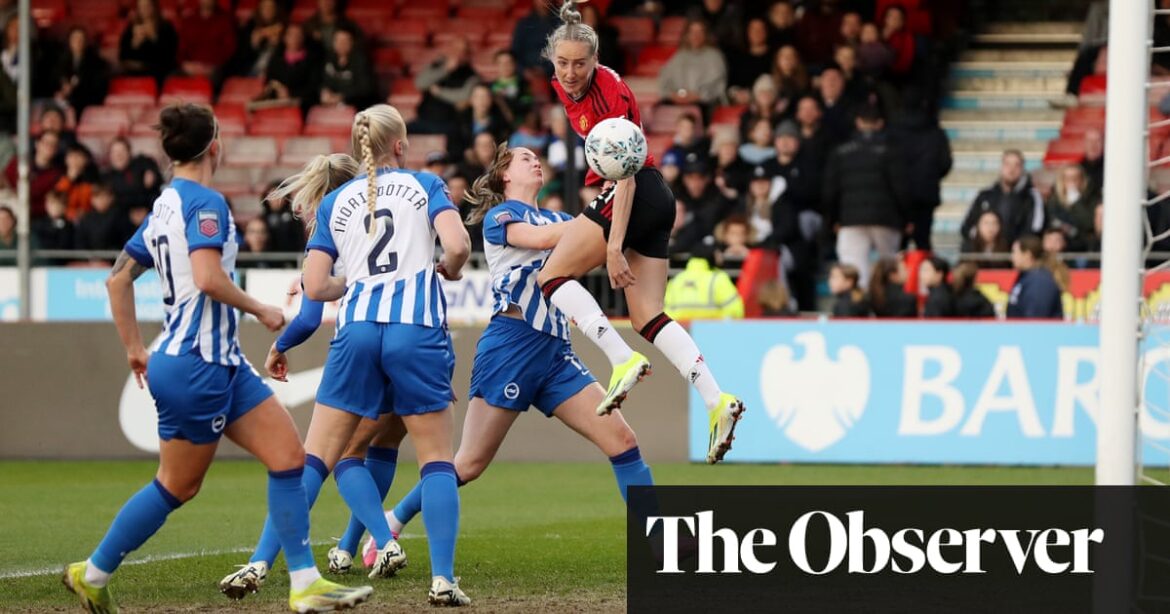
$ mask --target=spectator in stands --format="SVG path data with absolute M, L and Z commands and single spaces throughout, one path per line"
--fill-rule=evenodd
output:
M 830 293 L 834 298 L 831 313 L 832 317 L 853 318 L 866 318 L 870 316 L 872 311 L 868 300 L 860 285 L 860 274 L 857 268 L 849 264 L 837 263 L 830 268 L 828 283 Z
M 698 119 L 694 114 L 684 113 L 678 117 L 675 123 L 675 131 L 672 144 L 666 153 L 684 160 L 688 154 L 694 153 L 706 158 L 711 147 L 710 140 L 704 136 L 697 126 Z
M 711 41 L 707 23 L 701 20 L 693 19 L 687 23 L 679 48 L 663 68 L 659 76 L 659 83 L 662 99 L 678 105 L 700 104 L 705 105 L 717 104 L 723 100 L 727 84 L 727 69 L 723 55 Z
M 965 257 L 980 263 L 980 267 L 990 267 L 999 268 L 1005 266 L 1006 262 L 1001 259 L 980 259 L 979 256 L 1007 254 L 1010 248 L 1002 231 L 1002 219 L 996 210 L 989 209 L 980 213 L 976 222 L 974 234 L 964 238 L 961 249 Z
M 834 64 L 841 70 L 842 76 L 845 80 L 845 96 L 849 99 L 869 102 L 870 81 L 868 76 L 861 73 L 857 68 L 857 51 L 855 47 L 847 45 L 839 45 L 834 52 Z
M 889 257 L 883 257 L 874 265 L 869 284 L 869 302 L 876 318 L 914 318 L 918 316 L 917 299 L 903 289 L 906 279 L 905 265 L 902 261 Z
M 1044 204 L 1038 190 L 1033 186 L 1030 176 L 1026 171 L 1023 153 L 1018 150 L 1010 149 L 1003 153 L 1000 175 L 996 183 L 978 194 L 961 226 L 961 232 L 964 237 L 974 238 L 976 222 L 984 211 L 993 210 L 998 214 L 1003 224 L 1002 232 L 1004 239 L 1009 245 L 1022 236 L 1030 234 L 1037 235 L 1044 226 Z
M 694 216 L 686 226 L 687 233 L 683 235 L 681 230 L 677 240 L 680 250 L 687 251 L 711 235 L 717 222 L 725 217 L 734 206 L 734 202 L 729 202 L 718 187 L 714 184 L 709 167 L 704 158 L 694 154 L 689 154 L 683 163 L 681 189 L 675 191 L 676 196 L 685 206 L 687 213 Z
M 262 216 L 250 219 L 245 226 L 243 236 L 242 252 L 259 254 L 272 251 L 270 244 L 270 231 Z M 260 261 L 244 260 L 240 263 L 243 268 L 271 268 L 273 263 L 266 261 Z
M 119 45 L 119 60 L 121 71 L 126 74 L 152 76 L 160 83 L 175 69 L 179 42 L 176 31 L 172 24 L 162 17 L 157 0 L 136 0 L 136 10 L 131 15 L 128 23 L 121 35 Z
M 928 251 L 932 249 L 931 236 L 935 209 L 941 204 L 941 182 L 950 173 L 953 163 L 949 139 L 931 111 L 931 103 L 918 88 L 904 88 L 902 95 L 902 110 L 891 122 L 890 135 L 892 142 L 896 143 L 907 163 L 911 217 L 909 221 L 914 225 L 910 238 L 918 249 Z
M 1086 176 L 1091 190 L 1099 193 L 1103 192 L 1104 168 L 1104 136 L 1102 131 L 1096 128 L 1090 128 L 1084 132 L 1084 154 L 1080 164 Z
M 77 142 L 75 131 L 68 129 L 70 123 L 67 118 L 66 110 L 50 101 L 42 107 L 39 123 L 40 133 L 54 133 L 59 137 L 54 155 L 54 162 L 61 162 L 69 146 Z
M 219 8 L 217 0 L 198 0 L 197 7 L 194 12 L 185 16 L 179 23 L 179 36 L 178 59 L 182 70 L 189 75 L 195 75 L 212 77 L 218 80 L 222 70 L 233 56 L 236 49 L 236 38 L 235 23 L 233 17 Z
M 773 193 L 773 177 L 764 166 L 754 166 L 747 184 L 747 189 L 742 192 L 740 205 L 738 209 L 743 213 L 751 227 L 753 234 L 764 242 L 770 242 L 774 230 L 773 217 L 773 206 L 777 198 Z
M 10 15 L 5 22 L 3 48 L 0 52 L 0 106 L 0 133 L 13 134 L 18 130 L 16 124 L 19 70 L 18 56 L 20 43 L 19 34 L 19 18 L 15 15 Z
M 1094 192 L 1082 167 L 1078 165 L 1067 165 L 1061 169 L 1047 201 L 1045 218 L 1049 229 L 1059 230 L 1067 240 L 1067 246 L 1072 251 L 1084 251 L 1088 246 L 1088 237 L 1092 234 L 1093 228 L 1094 205 L 1100 201 L 1100 196 Z
M 491 135 L 493 142 L 498 143 L 507 141 L 512 131 L 509 123 L 493 97 L 489 85 L 481 83 L 473 87 L 468 107 L 460 112 L 459 121 L 452 132 L 453 142 L 449 143 L 449 151 L 463 151 L 473 143 L 477 135 L 484 133 Z
M 66 196 L 66 217 L 71 221 L 75 222 L 89 209 L 92 196 L 92 187 L 98 180 L 98 173 L 90 152 L 84 145 L 74 144 L 69 147 L 65 156 L 65 169 L 63 174 L 55 185 L 54 190 Z
M 821 212 L 821 192 L 823 185 L 821 166 L 817 165 L 804 149 L 799 130 L 794 122 L 790 120 L 781 124 L 777 130 L 774 142 L 777 155 L 775 159 L 767 161 L 764 166 L 768 175 L 783 178 L 781 198 L 793 209 L 793 223 L 799 226 L 799 234 L 811 246 L 823 223 Z M 800 288 L 795 288 L 797 300 L 801 300 Z M 809 260 L 808 267 L 815 267 L 815 261 Z
M 790 0 L 777 0 L 771 4 L 767 14 L 768 22 L 768 44 L 773 51 L 784 45 L 795 44 L 797 40 L 797 26 L 795 10 Z
M 975 285 L 978 268 L 974 263 L 964 262 L 957 265 L 952 276 L 952 293 L 955 309 L 954 316 L 958 318 L 994 318 L 996 314 L 994 306 Z
M 799 315 L 793 307 L 793 302 L 786 288 L 779 281 L 770 280 L 760 284 L 756 294 L 757 302 L 762 309 L 761 316 L 766 317 L 789 317 Z
M 1093 228 L 1093 232 L 1087 239 L 1086 251 L 1099 253 L 1101 250 L 1103 235 L 1103 228 L 1104 210 L 1103 203 L 1099 202 L 1094 206 Z M 1154 225 L 1153 227 L 1156 232 L 1164 228 L 1164 226 Z M 1154 208 L 1149 206 L 1148 210 Z M 1154 246 L 1156 250 L 1158 246 Z
M 264 76 L 265 82 L 263 91 L 259 99 L 267 101 L 282 101 L 291 105 L 298 104 L 305 109 L 316 103 L 320 94 L 321 60 L 315 50 L 307 45 L 305 32 L 302 26 L 294 23 L 285 28 L 281 45 L 267 65 Z
M 553 4 L 549 2 L 534 2 L 532 10 L 529 14 L 517 21 L 513 31 L 511 53 L 515 57 L 521 73 L 527 78 L 535 78 L 546 79 L 552 75 L 552 68 L 550 63 L 543 59 L 542 53 L 547 45 L 547 38 L 561 23 L 554 10 Z
M 745 217 L 739 214 L 733 214 L 716 225 L 714 235 L 719 248 L 719 261 L 726 263 L 734 263 L 737 269 L 750 253 L 751 249 L 757 242 L 757 236 Z
M 772 124 L 768 119 L 760 118 L 753 124 L 749 133 L 749 140 L 740 145 L 738 152 L 739 158 L 751 165 L 758 165 L 775 158 L 776 153 L 773 144 L 773 135 Z
M 430 151 L 426 156 L 423 169 L 424 170 L 444 179 L 448 178 L 453 170 L 448 156 L 445 152 L 439 151 Z
M 563 172 L 567 164 L 569 143 L 571 143 L 574 151 L 575 166 L 578 171 L 583 173 L 585 168 L 585 158 L 583 142 L 578 135 L 569 128 L 568 121 L 563 109 L 560 105 L 555 105 L 550 113 L 550 130 L 552 135 L 548 148 L 548 160 L 551 167 L 559 173 Z
M 875 24 L 867 23 L 862 27 L 859 44 L 857 48 L 858 58 L 858 67 L 861 72 L 874 79 L 879 79 L 885 76 L 895 59 L 895 53 L 881 37 L 881 33 Z
M 837 7 L 839 0 L 821 0 L 809 6 L 802 16 L 797 30 L 798 46 L 805 61 L 811 65 L 822 66 L 831 59 L 834 45 L 840 32 L 842 16 Z
M 840 69 L 835 66 L 831 66 L 822 71 L 818 84 L 822 114 L 822 121 L 830 147 L 833 147 L 848 140 L 853 130 L 853 111 L 854 101 L 845 98 L 845 81 Z
M 349 30 L 354 37 L 355 46 L 364 47 L 364 41 L 363 32 L 360 25 L 350 19 L 345 15 L 343 6 L 339 0 L 317 0 L 318 10 L 304 22 L 304 31 L 307 36 L 322 48 L 329 48 L 336 31 L 343 29 Z
M 757 120 L 764 119 L 773 124 L 778 123 L 780 119 L 779 103 L 774 80 L 770 74 L 765 73 L 759 75 L 755 80 L 752 86 L 752 96 L 747 108 L 741 113 L 739 131 L 740 140 L 746 142 L 749 138 L 750 133 Z
M 934 256 L 924 260 L 920 269 L 920 283 L 927 289 L 928 293 L 923 309 L 923 317 L 928 318 L 950 318 L 956 316 L 955 301 L 952 290 L 946 280 L 951 268 L 945 259 Z
M 740 44 L 744 39 L 744 17 L 739 3 L 725 0 L 701 0 L 701 6 L 695 11 L 691 11 L 691 17 L 702 21 L 710 26 L 711 34 L 718 48 L 725 53 L 729 52 Z
M 870 252 L 875 250 L 880 258 L 893 258 L 899 248 L 904 228 L 909 220 L 909 194 L 904 161 L 900 153 L 890 145 L 883 130 L 884 120 L 876 108 L 867 106 L 860 111 L 856 120 L 858 134 L 855 139 L 837 148 L 829 158 L 823 181 L 823 204 L 830 226 L 837 230 L 837 250 L 840 261 L 857 267 L 864 280 L 868 277 Z
M 542 126 L 540 112 L 537 108 L 529 108 L 523 117 L 523 121 L 508 139 L 509 148 L 524 147 L 541 154 L 547 150 L 550 140 L 550 136 L 547 130 Z
M 913 34 L 906 29 L 906 15 L 905 10 L 902 6 L 895 4 L 889 6 L 885 11 L 882 22 L 882 39 L 893 52 L 893 59 L 890 65 L 889 76 L 900 81 L 908 77 L 914 66 L 916 45 Z
M 598 49 L 599 61 L 602 65 L 610 67 L 620 72 L 625 69 L 625 55 L 619 40 L 619 33 L 617 29 L 601 19 L 601 15 L 597 7 L 591 4 L 584 4 L 578 8 L 582 17 L 582 23 L 592 28 L 598 37 Z
M 32 235 L 33 244 L 36 249 L 55 250 L 69 250 L 75 248 L 75 230 L 73 224 L 66 215 L 67 210 L 68 194 L 55 190 L 48 193 L 45 200 L 46 215 L 32 222 L 30 230 Z M 64 263 L 59 260 L 53 260 L 48 264 L 57 265 Z
M 795 118 L 800 132 L 800 148 L 815 169 L 823 168 L 832 149 L 832 142 L 822 123 L 823 111 L 819 99 L 812 95 L 807 95 L 797 101 Z
M 232 62 L 235 73 L 247 76 L 261 76 L 265 74 L 270 61 L 279 53 L 287 20 L 286 16 L 276 0 L 259 0 L 251 17 L 240 30 L 236 47 L 236 56 Z
M 14 251 L 18 249 L 18 237 L 16 231 L 17 220 L 13 211 L 8 205 L 0 205 L 0 251 L 6 251 L 10 250 Z M 15 253 L 10 257 L 0 257 L 0 265 L 11 265 L 15 263 L 16 259 Z
M 304 224 L 290 208 L 290 198 L 275 198 L 271 195 L 281 182 L 275 181 L 269 185 L 265 191 L 266 196 L 261 205 L 262 209 L 261 218 L 265 223 L 268 234 L 269 251 L 280 252 L 292 252 L 297 253 L 303 251 L 306 241 Z
M 1007 318 L 1060 319 L 1064 317 L 1061 290 L 1052 272 L 1043 265 L 1045 256 L 1040 238 L 1034 235 L 1026 235 L 1016 240 L 1012 246 L 1012 264 L 1019 274 L 1010 294 L 1007 309 Z
M 777 88 L 778 108 L 782 115 L 789 116 L 793 114 L 796 101 L 808 91 L 810 83 L 808 73 L 796 48 L 791 45 L 786 45 L 777 50 L 772 73 L 772 79 Z
M 664 300 L 664 311 L 672 318 L 680 320 L 718 319 L 738 319 L 744 316 L 743 301 L 729 275 L 715 266 L 716 260 L 711 246 L 703 245 L 697 247 L 686 264 L 685 270 L 676 275 L 667 283 Z
M 490 85 L 491 92 L 508 122 L 514 125 L 522 125 L 526 120 L 526 115 L 533 107 L 533 98 L 526 81 L 517 72 L 516 60 L 508 50 L 501 50 L 496 52 L 494 60 L 497 75 Z
M 753 168 L 738 156 L 739 140 L 734 136 L 725 132 L 716 134 L 713 140 L 712 150 L 715 164 L 715 178 L 722 178 L 725 184 L 739 190 L 745 189 Z M 678 178 L 679 164 L 680 159 L 675 161 L 673 166 L 674 176 L 668 179 L 668 183 L 672 183 Z M 664 180 L 666 175 L 664 171 Z
M 850 11 L 843 14 L 841 20 L 841 25 L 836 43 L 838 47 L 855 47 L 860 44 L 860 35 L 864 22 L 860 13 L 856 11 Z
M 415 85 L 423 95 L 417 111 L 418 116 L 409 129 L 413 132 L 428 134 L 451 134 L 451 128 L 458 119 L 458 113 L 467 106 L 473 87 L 480 81 L 470 64 L 470 44 L 465 37 L 459 36 L 451 39 L 444 53 L 415 77 Z M 462 152 L 451 152 L 458 155 Z
M 90 210 L 85 213 L 77 223 L 77 248 L 85 250 L 119 250 L 131 233 L 127 232 L 129 220 L 125 210 L 119 210 L 114 208 L 114 192 L 108 184 L 99 184 L 94 187 Z
M 471 148 L 464 152 L 461 152 L 464 163 L 458 173 L 469 178 L 476 178 L 484 174 L 494 158 L 497 142 L 490 132 L 482 132 L 474 137 Z
M 727 54 L 729 97 L 733 104 L 749 104 L 754 99 L 754 87 L 760 77 L 771 70 L 773 58 L 768 41 L 766 22 L 760 18 L 753 18 L 747 23 L 745 41 Z
M 108 63 L 102 58 L 95 47 L 89 43 L 87 32 L 83 27 L 74 27 L 68 32 L 67 45 L 57 64 L 54 80 L 58 87 L 55 97 L 58 101 L 67 102 L 78 115 L 88 106 L 102 104 L 107 93 L 110 71 Z
M 332 49 L 326 56 L 321 81 L 320 104 L 330 106 L 345 104 L 360 109 L 368 106 L 376 100 L 377 91 L 369 59 L 364 51 L 357 46 L 354 32 L 341 25 L 333 30 Z
M 1059 228 L 1047 227 L 1041 236 L 1042 248 L 1048 256 L 1057 257 L 1068 250 L 1068 239 L 1064 231 Z
M 56 185 L 63 173 L 63 168 L 57 161 L 58 134 L 53 132 L 44 132 L 36 139 L 29 167 L 29 210 L 30 220 L 38 219 L 45 214 L 44 198 Z M 17 160 L 15 156 L 9 163 L 5 174 L 8 184 L 14 191 L 17 184 Z
M 119 137 L 111 142 L 107 150 L 108 169 L 101 175 L 100 181 L 110 186 L 115 196 L 115 205 L 120 209 L 151 206 L 161 191 L 161 172 L 156 161 L 148 156 L 133 155 L 129 142 L 125 138 Z

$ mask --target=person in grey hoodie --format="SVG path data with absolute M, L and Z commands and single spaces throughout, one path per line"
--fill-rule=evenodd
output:
M 722 102 L 727 85 L 727 69 L 723 54 L 712 44 L 708 24 L 700 19 L 692 19 L 687 24 L 678 50 L 665 66 L 659 76 L 660 91 L 663 99 L 678 105 L 694 104 L 709 105 Z

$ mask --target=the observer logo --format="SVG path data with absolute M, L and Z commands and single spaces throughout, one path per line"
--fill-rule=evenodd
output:
M 1096 573 L 1090 564 L 1091 549 L 1105 541 L 1104 528 L 1043 528 L 1039 529 L 951 528 L 924 529 L 909 527 L 892 530 L 866 524 L 864 511 L 849 511 L 842 515 L 816 510 L 801 514 L 787 529 L 786 552 L 777 552 L 780 542 L 777 532 L 767 528 L 755 528 L 739 534 L 733 528 L 716 528 L 714 511 L 701 511 L 689 516 L 649 516 L 645 522 L 645 536 L 650 536 L 660 529 L 663 551 L 658 574 L 681 574 L 679 542 L 693 536 L 697 543 L 697 574 L 768 574 L 774 570 L 785 554 L 794 567 L 804 573 L 817 576 L 843 571 L 852 574 L 916 574 L 929 571 L 938 574 L 986 574 L 985 558 L 1000 557 L 1005 551 L 1017 576 L 1038 571 L 1047 575 Z M 721 541 L 722 562 L 717 567 L 715 557 L 715 540 Z

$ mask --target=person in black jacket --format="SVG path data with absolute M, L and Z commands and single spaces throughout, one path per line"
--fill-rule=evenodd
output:
M 265 82 L 264 89 L 259 99 L 281 101 L 292 104 L 297 100 L 304 111 L 316 103 L 320 95 L 321 60 L 315 46 L 308 46 L 304 29 L 301 24 L 291 23 L 286 27 L 282 38 L 282 42 L 268 62 L 264 75 Z
M 909 197 L 902 156 L 887 140 L 882 130 L 884 124 L 880 112 L 874 107 L 865 107 L 860 111 L 856 120 L 858 135 L 851 141 L 837 148 L 829 158 L 824 176 L 823 191 L 823 205 L 828 223 L 837 231 L 837 250 L 839 259 L 858 268 L 864 281 L 868 276 L 870 251 L 876 251 L 881 258 L 892 258 L 900 246 L 903 230 L 909 219 Z
M 68 194 L 57 190 L 47 193 L 45 200 L 46 216 L 32 221 L 31 228 L 33 243 L 37 249 L 50 250 L 70 250 L 75 248 L 75 228 L 66 216 Z M 50 265 L 62 265 L 67 261 L 59 259 L 52 259 L 42 263 Z
M 954 299 L 951 289 L 946 280 L 950 267 L 946 261 L 938 257 L 931 257 L 924 261 L 920 271 L 924 286 L 929 290 L 923 309 L 923 316 L 927 318 L 949 318 L 955 316 L 955 306 Z
M 57 89 L 57 98 L 68 100 L 78 117 L 87 106 L 102 104 L 107 92 L 110 69 L 109 65 L 100 55 L 97 49 L 89 42 L 86 30 L 76 25 L 69 32 L 67 39 L 67 48 L 58 61 L 54 77 Z
M 958 318 L 996 318 L 996 313 L 993 305 L 981 291 L 974 286 L 978 270 L 978 266 L 970 262 L 964 262 L 955 267 L 952 277 L 952 292 L 955 310 L 954 316 Z
M 330 52 L 322 69 L 320 100 L 321 105 L 334 105 L 345 104 L 359 109 L 371 105 L 377 97 L 377 88 L 369 59 L 363 50 L 357 45 L 355 33 L 346 27 L 339 27 L 334 31 Z
M 913 228 L 908 239 L 913 241 L 917 249 L 930 251 L 934 211 L 940 204 L 941 181 L 951 170 L 953 163 L 949 139 L 929 110 L 930 102 L 914 88 L 908 88 L 903 94 L 903 111 L 891 121 L 890 138 L 897 145 L 907 163 L 907 177 L 909 188 L 911 224 Z
M 266 197 L 262 204 L 262 217 L 266 224 L 269 232 L 269 251 L 278 252 L 299 252 L 303 250 L 306 242 L 304 224 L 294 213 L 291 209 L 291 197 L 275 198 L 272 193 L 282 182 L 275 181 L 270 183 L 265 191 Z
M 860 277 L 858 269 L 852 265 L 837 263 L 830 269 L 828 284 L 834 299 L 831 313 L 833 317 L 860 318 L 870 317 L 871 308 L 867 298 L 860 287 Z
M 986 211 L 994 210 L 1002 221 L 1002 235 L 1008 244 L 1023 236 L 1037 234 L 1044 228 L 1045 216 L 1044 203 L 1026 171 L 1024 155 L 1019 150 L 1009 149 L 1003 153 L 1000 177 L 996 183 L 978 194 L 961 225 L 962 237 L 974 238 L 979 217 Z
M 1007 318 L 1028 318 L 1063 319 L 1062 292 L 1052 272 L 1043 265 L 1044 255 L 1040 238 L 1033 235 L 1029 235 L 1014 241 L 1012 248 L 1012 257 L 1013 265 L 1020 273 L 1011 291 L 1007 311 Z
M 915 297 L 906 292 L 903 287 L 905 283 L 905 271 L 902 262 L 893 258 L 882 258 L 875 264 L 870 281 L 869 294 L 869 300 L 875 316 L 881 318 L 914 318 L 918 317 L 917 301 Z

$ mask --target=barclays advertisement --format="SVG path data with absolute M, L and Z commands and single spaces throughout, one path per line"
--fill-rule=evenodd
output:
M 109 275 L 109 268 L 46 268 L 44 272 L 44 290 L 43 313 L 38 313 L 38 319 L 53 321 L 107 321 L 112 319 L 105 282 Z M 136 311 L 139 321 L 160 321 L 164 319 L 162 287 L 156 274 L 152 271 L 141 276 L 135 283 Z
M 741 396 L 747 408 L 726 458 L 728 462 L 926 463 L 1057 464 L 1093 465 L 1096 457 L 1095 418 L 1098 406 L 1099 366 L 1096 326 L 1060 323 L 804 322 L 694 322 L 691 331 L 722 388 Z M 1148 442 L 1170 443 L 1170 415 L 1157 408 L 1168 408 L 1170 348 L 1151 345 L 1145 349 L 1143 386 L 1148 399 L 1140 417 L 1146 462 L 1167 457 Z M 696 393 L 690 400 L 689 457 L 698 462 L 706 456 L 708 436 L 706 411 Z

